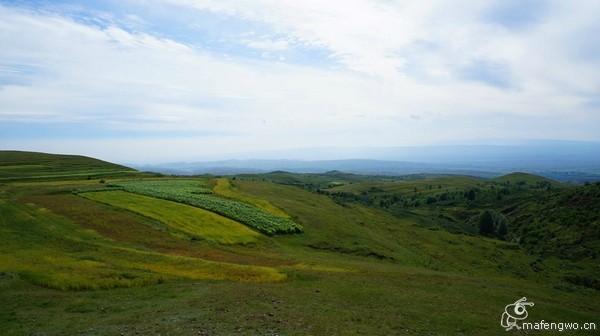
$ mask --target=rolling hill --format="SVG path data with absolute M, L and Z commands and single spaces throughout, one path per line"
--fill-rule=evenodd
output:
M 74 178 L 87 177 L 94 178 L 127 172 L 134 172 L 134 169 L 120 165 L 88 157 L 75 155 L 62 155 L 32 152 L 18 151 L 0 151 L 0 180 L 37 179 L 60 178 Z
M 198 335 L 337 335 L 358 334 L 381 335 L 506 335 L 499 322 L 506 306 L 525 296 L 536 306 L 529 308 L 529 321 L 596 323 L 600 308 L 598 286 L 598 202 L 600 185 L 568 186 L 534 175 L 514 174 L 493 179 L 448 175 L 368 176 L 335 171 L 319 174 L 297 174 L 280 171 L 267 174 L 248 174 L 220 177 L 208 176 L 180 178 L 132 171 L 126 167 L 78 156 L 60 156 L 40 153 L 0 152 L 0 169 L 4 174 L 0 182 L 0 323 L 6 335 L 38 334 L 133 335 L 141 334 Z M 507 221 L 507 233 L 486 236 L 479 233 L 477 220 L 485 210 Z M 256 227 L 293 223 L 303 230 L 266 235 Z M 196 206 L 199 202 L 211 202 L 215 208 Z

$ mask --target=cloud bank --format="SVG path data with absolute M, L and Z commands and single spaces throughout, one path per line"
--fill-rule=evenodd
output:
M 600 4 L 596 1 L 565 2 L 561 1 L 415 1 L 252 1 L 132 0 L 99 3 L 19 1 L 18 5 L 0 0 L 0 121 L 0 144 L 6 148 L 80 153 L 118 161 L 154 162 L 179 159 L 194 160 L 229 156 L 246 151 L 325 146 L 394 146 L 453 143 L 478 139 L 554 139 L 599 141 L 600 44 L 594 34 L 600 30 Z

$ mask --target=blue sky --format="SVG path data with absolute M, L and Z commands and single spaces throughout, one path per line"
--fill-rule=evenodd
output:
M 600 38 L 600 1 L 491 0 L 487 1 L 393 1 L 357 0 L 335 1 L 256 0 L 252 1 L 206 0 L 0 1 L 0 149 L 17 149 L 88 155 L 119 162 L 150 163 L 178 160 L 196 161 L 237 157 L 237 153 L 309 147 L 362 146 L 403 146 L 512 141 L 516 139 L 544 139 L 600 141 Z

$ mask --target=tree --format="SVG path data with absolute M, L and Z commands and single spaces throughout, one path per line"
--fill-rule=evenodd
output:
M 506 239 L 506 237 L 508 233 L 508 227 L 506 221 L 507 220 L 499 220 L 497 224 L 496 232 L 499 239 Z
M 479 221 L 479 232 L 481 235 L 492 236 L 494 235 L 494 216 L 491 210 L 487 209 L 488 210 L 484 210 L 480 216 Z
M 509 231 L 508 228 L 508 221 L 506 217 L 501 213 L 496 212 L 490 209 L 485 209 L 480 214 L 473 217 L 469 220 L 470 223 L 478 228 L 481 235 L 490 236 L 496 237 L 503 240 L 507 240 Z
M 471 201 L 475 200 L 476 196 L 476 193 L 474 189 L 470 189 L 466 194 L 466 198 Z

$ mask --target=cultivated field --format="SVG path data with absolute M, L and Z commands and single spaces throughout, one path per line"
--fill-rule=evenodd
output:
M 178 203 L 120 191 L 110 191 L 106 192 L 93 192 L 80 194 L 85 198 L 131 211 L 158 221 L 174 229 L 188 234 L 197 239 L 202 239 L 223 244 L 250 243 L 255 241 L 260 234 L 240 223 L 206 210 Z
M 288 218 L 273 214 L 258 207 L 245 203 L 223 198 L 207 195 L 211 193 L 208 189 L 196 186 L 198 182 L 188 181 L 167 180 L 165 181 L 121 182 L 113 184 L 118 188 L 130 192 L 185 204 L 201 208 L 221 215 L 240 222 L 267 235 L 297 233 L 302 232 L 302 227 Z

